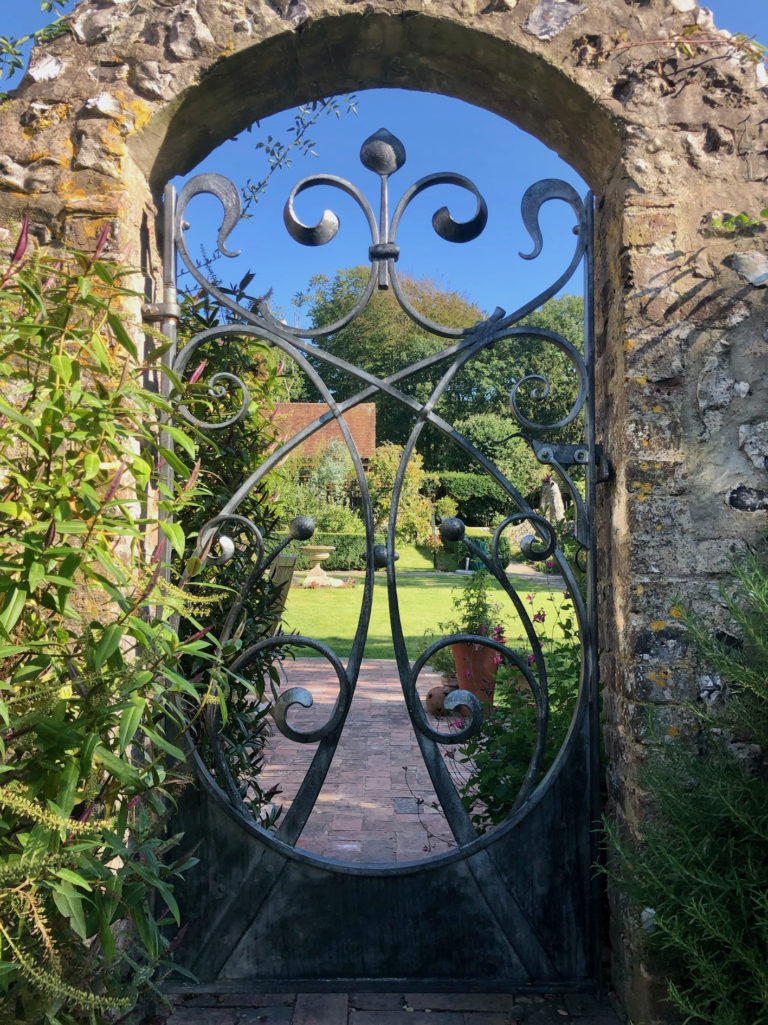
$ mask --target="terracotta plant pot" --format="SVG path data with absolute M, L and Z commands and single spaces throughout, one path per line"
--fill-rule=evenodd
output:
M 474 694 L 486 707 L 492 703 L 495 687 L 495 679 L 499 663 L 495 660 L 499 657 L 495 650 L 485 645 L 466 643 L 451 644 L 460 688 Z

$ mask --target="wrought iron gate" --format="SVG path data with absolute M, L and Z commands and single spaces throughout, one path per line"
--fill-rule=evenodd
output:
M 594 879 L 597 772 L 594 491 L 600 454 L 594 442 L 592 368 L 592 202 L 560 180 L 544 180 L 529 188 L 522 199 L 522 220 L 534 243 L 529 260 L 541 252 L 540 207 L 551 199 L 564 202 L 576 217 L 572 257 L 558 280 L 511 315 L 498 308 L 489 318 L 463 330 L 431 322 L 408 301 L 397 274 L 397 230 L 412 199 L 436 183 L 456 186 L 475 196 L 476 210 L 470 221 L 456 222 L 445 206 L 431 220 L 439 237 L 458 244 L 478 237 L 487 222 L 487 206 L 474 184 L 461 174 L 437 172 L 407 188 L 389 217 L 389 179 L 406 161 L 403 145 L 383 129 L 362 144 L 361 161 L 380 178 L 380 217 L 355 185 L 331 174 L 304 178 L 291 191 L 283 214 L 288 233 L 302 245 L 319 246 L 333 238 L 340 224 L 328 209 L 314 227 L 301 223 L 294 210 L 294 197 L 318 184 L 332 186 L 353 197 L 370 226 L 370 278 L 359 300 L 343 318 L 323 329 L 305 330 L 278 322 L 265 307 L 249 309 L 196 268 L 185 243 L 188 204 L 198 193 L 213 193 L 225 208 L 218 243 L 221 253 L 241 211 L 238 189 L 219 174 L 192 177 L 177 199 L 172 189 L 166 191 L 165 288 L 160 314 L 174 327 L 176 254 L 199 285 L 234 315 L 234 323 L 204 331 L 181 349 L 172 367 L 177 375 L 188 378 L 206 341 L 234 335 L 266 341 L 296 362 L 321 394 L 327 409 L 270 455 L 201 531 L 198 558 L 220 566 L 233 556 L 236 535 L 249 537 L 255 553 L 249 574 L 222 627 L 223 644 L 232 636 L 247 592 L 289 540 L 268 553 L 257 525 L 237 511 L 246 496 L 280 460 L 331 419 L 338 423 L 357 473 L 367 536 L 367 563 L 358 628 L 347 665 L 322 643 L 295 635 L 267 636 L 237 655 L 230 669 L 239 674 L 270 652 L 309 644 L 338 677 L 338 699 L 327 723 L 306 733 L 287 722 L 291 705 L 312 705 L 312 696 L 298 687 L 280 692 L 271 711 L 275 728 L 296 743 L 317 745 L 313 760 L 289 812 L 272 828 L 264 828 L 247 810 L 215 742 L 211 763 L 191 752 L 201 786 L 184 798 L 177 826 L 199 842 L 199 864 L 177 894 L 187 930 L 180 957 L 204 985 L 279 988 L 394 988 L 502 990 L 572 990 L 592 987 L 598 975 L 598 903 Z M 299 842 L 339 743 L 360 672 L 377 567 L 386 567 L 392 635 L 403 696 L 423 757 L 456 846 L 447 853 L 422 861 L 396 865 L 340 863 L 303 851 Z M 490 554 L 464 535 L 464 523 L 452 517 L 439 524 L 443 540 L 461 540 L 505 590 L 516 610 L 526 638 L 518 648 L 487 636 L 463 634 L 442 638 L 412 663 L 407 654 L 399 609 L 395 550 L 398 508 L 406 467 L 428 422 L 501 485 L 508 497 L 509 513 L 494 533 Z M 572 406 L 555 424 L 538 424 L 522 407 L 522 395 L 546 394 L 548 381 L 526 376 L 512 387 L 509 409 L 537 457 L 563 484 L 575 508 L 573 531 L 583 590 L 559 544 L 554 525 L 535 512 L 495 466 L 434 409 L 457 372 L 490 347 L 533 336 L 550 345 L 568 362 L 575 385 Z M 459 729 L 446 734 L 426 714 L 416 690 L 420 672 L 436 650 L 463 641 L 492 649 L 518 674 L 535 702 L 536 738 L 520 791 L 505 823 L 479 834 L 446 769 L 443 747 L 465 744 L 482 729 L 485 709 L 475 695 L 462 689 L 449 696 L 445 706 L 464 715 Z M 503 529 L 523 521 L 532 529 L 522 548 L 530 560 L 552 559 L 572 597 L 581 645 L 581 678 L 568 733 L 551 766 L 541 768 L 547 734 L 549 689 L 547 661 L 525 602 L 505 573 L 498 551 Z M 389 288 L 413 322 L 447 340 L 444 349 L 381 379 L 326 352 L 316 343 L 358 318 L 376 290 Z M 386 545 L 376 546 L 365 472 L 344 417 L 349 410 L 380 392 L 391 396 L 414 421 L 394 486 Z M 563 335 L 519 324 L 523 318 L 559 292 L 581 266 L 585 270 L 585 356 Z M 206 423 L 181 405 L 177 412 L 202 430 L 226 427 L 247 415 L 249 399 L 244 381 L 222 371 L 208 382 L 216 397 L 238 388 L 240 410 L 215 424 Z M 337 402 L 316 368 L 318 361 L 344 370 L 361 382 L 355 396 Z M 404 387 L 412 374 L 441 363 L 446 367 L 428 400 L 420 403 Z M 580 415 L 585 429 L 580 444 L 546 441 L 546 434 L 574 423 Z M 300 514 L 291 522 L 291 539 L 308 540 L 314 527 Z M 570 476 L 575 465 L 585 472 L 584 494 Z M 208 725 L 215 735 L 218 719 L 213 712 Z

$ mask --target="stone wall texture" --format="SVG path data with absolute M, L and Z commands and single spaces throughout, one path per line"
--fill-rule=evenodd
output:
M 637 777 L 648 751 L 648 706 L 655 705 L 670 741 L 685 728 L 682 700 L 695 698 L 704 678 L 681 636 L 674 602 L 683 602 L 718 624 L 724 616 L 718 590 L 731 558 L 764 536 L 768 511 L 768 262 L 765 227 L 760 223 L 729 231 L 721 226 L 726 214 L 757 214 L 767 201 L 768 105 L 763 67 L 750 63 L 693 0 L 81 0 L 70 19 L 71 33 L 36 49 L 21 85 L 0 110 L 0 241 L 8 241 L 26 212 L 40 241 L 89 249 L 106 218 L 112 252 L 141 266 L 149 301 L 159 301 L 157 212 L 163 184 L 255 119 L 311 98 L 371 87 L 405 87 L 446 93 L 489 108 L 543 139 L 583 175 L 597 195 L 596 299 L 598 436 L 615 468 L 612 481 L 600 486 L 599 522 L 602 668 L 610 813 L 631 831 L 648 810 Z M 615 900 L 612 931 L 615 982 L 636 1024 L 655 1020 L 654 990 L 637 953 L 634 925 Z M 662 41 L 698 25 L 699 49 L 689 58 Z

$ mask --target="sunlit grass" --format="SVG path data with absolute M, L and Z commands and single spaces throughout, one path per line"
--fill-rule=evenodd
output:
M 363 587 L 362 577 L 356 577 L 356 586 L 348 588 L 303 589 L 297 579 L 290 590 L 284 618 L 284 631 L 298 632 L 321 641 L 343 658 L 348 657 L 359 618 Z M 399 575 L 397 590 L 399 611 L 409 658 L 416 658 L 426 631 L 441 635 L 437 624 L 453 619 L 452 599 L 454 590 L 462 585 L 462 578 L 453 574 L 437 575 L 414 575 Z M 572 605 L 563 598 L 563 591 L 550 583 L 533 583 L 523 578 L 513 578 L 513 582 L 531 615 L 541 611 L 545 616 L 544 623 L 536 626 L 542 641 L 562 638 L 557 616 L 564 605 L 568 611 Z M 367 658 L 394 659 L 385 575 L 379 573 L 376 579 L 372 612 L 365 652 Z M 511 646 L 527 652 L 528 646 L 516 611 L 511 601 L 497 583 L 493 588 L 502 607 L 501 618 L 505 625 Z M 303 649 L 302 656 L 311 654 L 310 650 Z

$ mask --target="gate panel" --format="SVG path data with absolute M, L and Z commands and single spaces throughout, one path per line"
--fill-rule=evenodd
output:
M 201 785 L 184 796 L 175 828 L 198 840 L 200 863 L 177 893 L 187 931 L 180 957 L 203 985 L 308 988 L 579 989 L 596 984 L 598 905 L 593 880 L 597 734 L 594 598 L 594 484 L 599 466 L 593 432 L 591 315 L 587 312 L 584 357 L 563 335 L 518 323 L 561 289 L 581 265 L 586 270 L 586 306 L 591 304 L 592 207 L 564 182 L 548 179 L 529 188 L 522 200 L 522 218 L 534 244 L 531 259 L 543 248 L 538 216 L 542 203 L 558 199 L 576 215 L 574 251 L 563 274 L 539 295 L 510 315 L 499 308 L 486 320 L 463 330 L 431 322 L 411 305 L 397 276 L 397 228 L 412 199 L 436 183 L 471 192 L 477 206 L 471 220 L 457 223 L 445 206 L 433 216 L 433 229 L 446 241 L 464 243 L 480 235 L 488 218 L 485 203 L 472 181 L 452 172 L 429 175 L 408 188 L 389 216 L 389 179 L 404 163 L 405 151 L 397 139 L 383 129 L 362 144 L 361 160 L 380 180 L 380 217 L 357 187 L 332 175 L 317 175 L 296 184 L 285 206 L 285 224 L 292 237 L 303 245 L 322 245 L 336 235 L 339 220 L 328 209 L 316 226 L 298 221 L 294 197 L 318 184 L 336 187 L 356 200 L 371 230 L 371 277 L 355 308 L 328 328 L 305 330 L 280 323 L 263 306 L 251 311 L 204 276 L 189 257 L 185 240 L 187 206 L 201 192 L 214 194 L 225 208 L 218 248 L 227 256 L 226 239 L 239 217 L 239 191 L 227 179 L 208 173 L 189 180 L 179 197 L 166 193 L 166 303 L 172 309 L 176 250 L 197 282 L 232 313 L 233 323 L 200 333 L 182 349 L 173 366 L 180 378 L 193 371 L 203 344 L 226 336 L 251 337 L 273 345 L 298 364 L 324 398 L 328 409 L 277 449 L 202 529 L 196 558 L 218 566 L 233 558 L 239 539 L 246 538 L 254 553 L 247 576 L 222 628 L 222 644 L 232 637 L 249 590 L 289 542 L 268 551 L 257 525 L 236 511 L 249 493 L 278 462 L 331 419 L 336 419 L 353 461 L 363 499 L 367 539 L 367 566 L 356 636 L 346 665 L 320 641 L 292 634 L 265 637 L 236 655 L 230 670 L 245 675 L 269 655 L 305 645 L 315 649 L 338 681 L 338 698 L 326 721 L 307 731 L 292 725 L 290 708 L 313 703 L 308 690 L 282 687 L 270 709 L 275 728 L 295 743 L 316 745 L 315 755 L 290 809 L 272 828 L 264 828 L 249 812 L 221 754 L 219 716 L 214 706 L 206 720 L 210 765 L 195 748 L 189 755 Z M 376 567 L 386 567 L 391 625 L 399 680 L 418 744 L 456 848 L 427 860 L 395 865 L 341 863 L 301 850 L 301 833 L 321 791 L 345 725 L 363 659 Z M 465 536 L 464 523 L 452 517 L 439 524 L 444 541 L 462 541 L 511 598 L 525 636 L 518 646 L 485 635 L 454 634 L 431 645 L 414 663 L 409 659 L 399 612 L 395 544 L 399 499 L 408 463 L 427 422 L 484 469 L 507 493 L 510 507 L 487 552 Z M 573 501 L 577 562 L 586 572 L 586 599 L 550 522 L 533 510 L 493 463 L 434 411 L 458 371 L 490 347 L 533 336 L 552 346 L 569 363 L 575 394 L 570 410 L 554 424 L 539 424 L 522 408 L 525 389 L 550 387 L 546 380 L 529 375 L 513 385 L 509 408 L 539 461 L 557 476 Z M 446 698 L 446 708 L 457 717 L 451 733 L 427 716 L 418 692 L 419 676 L 432 654 L 459 641 L 490 650 L 513 671 L 535 707 L 536 735 L 527 772 L 508 818 L 489 832 L 478 832 L 446 768 L 445 746 L 459 747 L 480 733 L 487 710 L 475 694 L 460 688 Z M 582 672 L 569 733 L 552 765 L 544 772 L 550 689 L 545 656 L 529 611 L 505 573 L 497 548 L 504 528 L 524 522 L 533 530 L 521 545 L 526 558 L 554 560 L 571 596 L 581 642 Z M 332 355 L 315 344 L 359 317 L 375 290 L 389 288 L 415 324 L 448 340 L 445 349 L 381 379 Z M 379 392 L 394 396 L 414 423 L 394 485 L 386 545 L 376 546 L 365 474 L 343 414 Z M 218 401 L 223 384 L 239 389 L 239 410 L 215 424 L 205 423 L 197 410 L 178 405 L 178 414 L 203 429 L 222 429 L 248 414 L 246 386 L 233 375 L 218 373 L 209 382 Z M 313 363 L 318 361 L 345 369 L 361 383 L 357 394 L 337 403 Z M 427 402 L 417 402 L 404 387 L 411 374 L 440 363 L 447 365 Z M 584 410 L 585 437 L 580 443 L 558 444 L 556 431 L 573 423 Z M 308 540 L 314 531 L 310 518 L 297 514 L 290 526 L 291 540 Z M 569 475 L 572 465 L 585 470 L 584 495 Z

